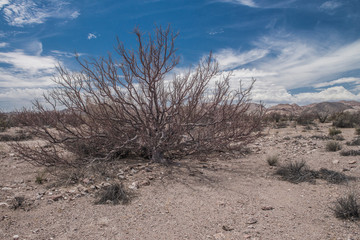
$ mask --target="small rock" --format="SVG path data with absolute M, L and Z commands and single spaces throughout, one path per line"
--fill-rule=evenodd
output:
M 333 160 L 332 163 L 334 164 L 338 164 L 339 162 L 339 160 Z
M 143 186 L 149 186 L 150 185 L 150 181 L 149 180 L 145 180 L 141 182 L 140 185 Z
M 349 164 L 356 164 L 357 161 L 355 160 L 351 161 L 349 161 Z
M 85 184 L 89 184 L 90 183 L 90 179 L 89 178 L 85 178 L 85 180 L 84 178 L 82 182 Z
M 272 210 L 275 208 L 271 206 L 265 206 L 261 208 L 262 210 L 267 211 Z
M 14 235 L 13 238 L 15 240 L 19 239 L 19 235 Z
M 230 231 L 234 230 L 234 228 L 224 225 L 223 224 L 222 229 L 225 231 Z
M 348 171 L 349 171 L 351 170 L 347 168 L 343 168 L 343 172 Z
M 249 218 L 251 219 L 247 219 L 249 220 L 245 223 L 248 224 L 256 224 L 258 222 L 257 219 L 253 218 Z
M 138 182 L 133 182 L 132 184 L 127 187 L 130 189 L 131 189 L 135 190 L 139 188 L 139 186 Z
M 12 190 L 12 188 L 8 187 L 4 187 L 0 189 L 4 191 Z
M 55 195 L 51 197 L 51 200 L 56 201 L 57 201 L 63 198 L 63 197 L 60 193 L 59 195 Z
M 9 204 L 5 202 L 0 202 L 0 207 L 9 207 Z

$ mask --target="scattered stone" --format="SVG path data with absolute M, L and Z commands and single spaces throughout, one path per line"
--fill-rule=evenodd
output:
M 8 187 L 4 187 L 2 188 L 1 189 L 1 190 L 6 191 L 12 190 L 12 188 Z
M 343 172 L 349 171 L 351 170 L 347 168 L 343 168 Z
M 267 211 L 272 210 L 275 208 L 271 206 L 265 206 L 261 208 L 262 210 Z
M 19 239 L 19 235 L 14 235 L 13 238 L 15 240 Z
M 349 164 L 356 164 L 357 161 L 355 160 L 351 161 L 349 161 Z
M 234 228 L 224 225 L 223 224 L 222 229 L 225 231 L 230 231 L 234 230 Z
M 138 182 L 133 182 L 132 184 L 127 187 L 130 189 L 131 189 L 135 190 L 139 188 L 139 186 Z
M 248 224 L 256 224 L 258 222 L 257 219 L 253 218 L 249 218 L 251 219 L 247 219 L 249 220 L 245 223 Z
M 90 179 L 89 178 L 85 178 L 85 180 L 84 178 L 82 182 L 85 184 L 89 184 L 90 183 Z
M 145 180 L 141 182 L 140 185 L 141 186 L 149 186 L 150 185 L 150 181 L 149 180 Z
M 339 160 L 333 160 L 332 163 L 334 164 L 338 164 L 339 162 Z
M 9 204 L 5 202 L 0 202 L 0 207 L 9 207 Z
M 59 195 L 55 195 L 51 197 L 51 200 L 56 201 L 57 201 L 63 198 L 63 197 L 60 193 Z

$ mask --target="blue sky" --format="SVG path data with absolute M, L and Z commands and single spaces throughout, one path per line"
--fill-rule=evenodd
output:
M 297 103 L 301 105 L 314 102 L 345 100 L 360 100 L 360 0 L 173 0 L 0 0 L 0 110 L 9 110 L 29 106 L 33 98 L 41 96 L 43 91 L 54 86 L 51 77 L 55 72 L 54 66 L 60 63 L 73 70 L 78 69 L 73 55 L 76 50 L 82 57 L 104 56 L 113 51 L 117 36 L 129 47 L 135 46 L 135 38 L 130 33 L 136 25 L 144 31 L 151 32 L 154 28 L 154 24 L 165 26 L 171 24 L 172 28 L 180 33 L 176 43 L 181 60 L 177 72 L 197 63 L 202 57 L 212 51 L 218 60 L 222 71 L 232 71 L 232 86 L 236 87 L 240 80 L 246 83 L 255 78 L 256 82 L 252 97 L 255 102 L 263 101 L 269 105 L 279 103 Z

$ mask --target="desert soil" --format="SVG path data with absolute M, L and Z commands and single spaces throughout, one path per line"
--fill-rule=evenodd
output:
M 359 190 L 359 180 L 350 181 L 345 184 L 331 184 L 322 180 L 316 180 L 316 183 L 305 183 L 294 184 L 284 181 L 275 175 L 276 167 L 270 167 L 265 159 L 269 156 L 278 155 L 281 164 L 291 161 L 304 160 L 314 171 L 323 168 L 342 172 L 348 176 L 359 177 L 360 169 L 360 158 L 351 156 L 340 156 L 339 152 L 327 152 L 325 146 L 328 140 L 315 139 L 311 136 L 327 136 L 331 124 L 321 124 L 308 131 L 301 126 L 266 130 L 263 136 L 248 146 L 252 152 L 244 156 L 216 155 L 207 159 L 185 159 L 167 167 L 131 161 L 113 168 L 118 178 L 108 177 L 101 179 L 82 178 L 77 184 L 57 184 L 60 180 L 46 173 L 44 168 L 32 166 L 17 156 L 5 142 L 0 142 L 0 239 L 157 239 L 332 239 L 360 239 L 360 222 L 336 219 L 331 208 L 338 197 L 343 196 L 349 192 Z M 134 197 L 128 205 L 95 205 L 97 190 L 115 181 L 120 181 L 133 192 Z M 345 149 L 357 149 L 360 147 L 349 147 L 344 144 L 355 137 L 354 129 L 341 129 L 345 139 L 342 143 Z M 36 176 L 49 179 L 43 185 L 35 182 Z M 24 202 L 17 207 L 15 198 L 24 197 Z

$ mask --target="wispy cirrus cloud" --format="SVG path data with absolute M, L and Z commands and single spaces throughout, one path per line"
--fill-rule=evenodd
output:
M 8 46 L 9 44 L 5 42 L 0 42 L 0 48 L 3 48 Z
M 302 104 L 318 101 L 341 100 L 341 99 L 352 100 L 360 100 L 358 93 L 360 93 L 360 72 L 360 54 L 360 39 L 344 44 L 332 41 L 326 42 L 318 42 L 303 38 L 296 38 L 290 35 L 282 34 L 281 37 L 268 35 L 254 42 L 254 48 L 244 53 L 239 51 L 228 49 L 219 50 L 215 55 L 222 69 L 227 70 L 232 70 L 232 75 L 235 80 L 232 87 L 236 87 L 238 80 L 248 81 L 252 78 L 256 78 L 257 80 L 253 93 L 253 99 L 257 101 L 261 100 L 269 103 L 292 102 L 296 102 Z M 299 94 L 292 94 L 290 90 L 304 87 L 313 88 L 313 90 Z M 335 78 L 345 72 L 354 72 L 354 76 Z M 350 90 L 346 89 L 344 83 L 353 88 Z
M 340 7 L 341 5 L 342 7 L 342 3 L 334 0 L 330 0 L 332 1 L 327 1 L 322 4 L 321 3 L 320 9 L 323 10 L 333 10 Z
M 262 58 L 268 54 L 268 50 L 264 49 L 255 49 L 245 52 L 236 51 L 232 49 L 223 49 L 218 52 L 214 54 L 215 57 L 219 63 L 221 69 L 227 70 L 236 68 L 237 67 L 247 64 Z
M 9 25 L 18 27 L 22 27 L 26 25 L 36 24 L 40 24 L 44 23 L 47 19 L 51 18 L 72 19 L 77 18 L 80 14 L 79 12 L 70 8 L 68 3 L 64 1 L 44 0 L 37 1 L 29 0 L 10 0 L 4 2 L 2 11 L 5 19 Z
M 93 33 L 89 33 L 87 37 L 88 39 L 89 40 L 94 39 L 98 38 L 96 37 L 98 36 Z
M 254 1 L 255 0 L 217 0 L 220 2 L 226 2 L 231 3 L 238 4 L 250 7 L 257 7 L 257 6 Z
M 335 80 L 332 81 L 319 83 L 314 85 L 315 88 L 320 88 L 332 86 L 339 84 L 350 83 L 356 84 L 360 84 L 360 78 L 356 77 L 345 77 L 347 78 L 342 78 Z

